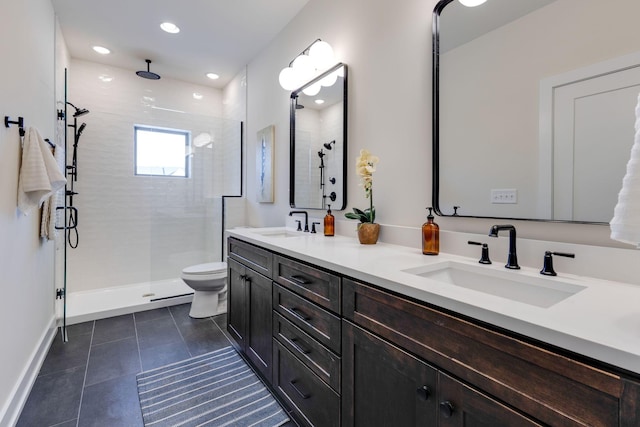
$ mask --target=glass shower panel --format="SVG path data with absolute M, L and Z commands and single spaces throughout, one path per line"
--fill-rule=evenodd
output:
M 180 280 L 181 271 L 186 267 L 198 264 L 222 261 L 222 196 L 225 192 L 226 180 L 230 177 L 239 176 L 240 161 L 229 162 L 229 151 L 240 145 L 239 134 L 228 130 L 234 128 L 240 129 L 240 124 L 213 117 L 167 111 L 154 111 L 154 123 L 161 127 L 188 132 L 189 140 L 185 153 L 189 170 L 185 177 L 155 176 L 151 179 L 150 234 L 150 292 L 152 300 L 172 297 L 194 292 Z

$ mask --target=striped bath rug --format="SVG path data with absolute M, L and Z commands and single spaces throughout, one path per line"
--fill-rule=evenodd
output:
M 290 420 L 287 415 L 258 377 L 239 355 L 233 347 L 227 347 L 216 351 L 141 373 L 137 375 L 138 393 L 145 427 L 192 426 L 230 426 L 237 427 L 242 426 L 271 427 L 280 426 Z

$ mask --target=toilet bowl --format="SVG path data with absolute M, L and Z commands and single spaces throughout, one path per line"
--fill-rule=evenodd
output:
M 226 262 L 212 262 L 185 267 L 182 271 L 181 278 L 188 286 L 194 290 L 194 296 L 191 305 L 189 316 L 193 318 L 203 318 L 218 315 L 226 312 L 226 298 L 227 290 L 226 286 L 227 266 Z

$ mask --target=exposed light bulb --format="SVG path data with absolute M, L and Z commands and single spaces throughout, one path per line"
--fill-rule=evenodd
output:
M 315 68 L 322 71 L 327 69 L 332 66 L 335 62 L 333 49 L 330 44 L 324 41 L 318 41 L 312 45 L 309 50 L 309 56 L 312 60 L 315 66 Z
M 304 89 L 303 88 L 303 93 L 309 96 L 313 96 L 317 95 L 320 91 L 321 90 L 321 86 L 319 82 L 318 82 L 311 85 Z
M 286 67 L 282 69 L 279 75 L 279 82 L 282 88 L 286 90 L 291 91 L 297 88 L 297 83 L 296 85 L 297 80 L 296 78 L 294 69 L 290 67 Z

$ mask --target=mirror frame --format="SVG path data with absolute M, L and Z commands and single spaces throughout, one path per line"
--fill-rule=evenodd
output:
M 440 188 L 440 154 L 439 143 L 440 125 L 439 120 L 440 116 L 439 111 L 440 98 L 439 85 L 440 30 L 440 16 L 445 7 L 456 0 L 440 0 L 434 8 L 432 18 L 432 206 L 436 215 L 444 217 L 479 218 L 521 221 L 528 221 L 560 223 L 604 225 L 610 225 L 606 222 L 600 222 L 550 219 L 515 217 L 482 216 L 470 215 L 461 215 L 454 211 L 454 214 L 444 214 L 441 210 L 439 204 Z
M 342 206 L 332 206 L 332 210 L 344 210 L 347 205 L 347 181 L 346 177 L 347 165 L 347 122 L 348 100 L 347 92 L 348 84 L 348 68 L 346 64 L 342 63 L 338 63 L 326 71 L 292 92 L 290 96 L 290 166 L 289 203 L 291 208 L 298 208 L 295 204 L 295 120 L 296 109 L 295 106 L 298 94 L 308 87 L 321 80 L 328 75 L 342 67 L 344 68 L 343 87 L 343 164 L 342 183 L 341 190 L 343 195 L 342 198 L 343 203 Z M 321 210 L 325 207 L 318 208 L 298 207 L 302 209 L 310 209 Z

